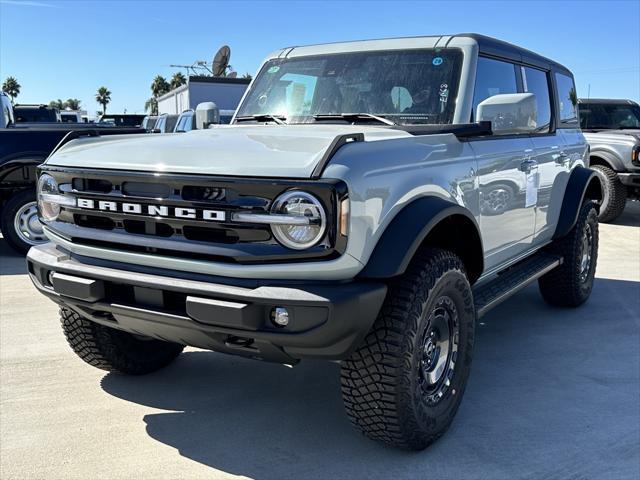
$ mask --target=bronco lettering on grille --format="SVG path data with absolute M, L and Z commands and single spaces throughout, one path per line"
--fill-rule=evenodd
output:
M 95 200 L 91 199 L 77 198 L 77 208 L 116 212 L 127 214 L 136 214 L 148 216 L 173 218 L 192 219 L 197 219 L 209 221 L 225 221 L 226 215 L 225 211 L 158 205 L 123 202 Z

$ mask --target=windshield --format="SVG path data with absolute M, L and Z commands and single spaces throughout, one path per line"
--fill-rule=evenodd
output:
M 249 117 L 255 115 L 271 115 L 283 118 L 289 123 L 305 123 L 317 121 L 316 115 L 336 115 L 348 113 L 364 113 L 386 118 L 398 124 L 444 124 L 452 122 L 456 100 L 462 60 L 462 52 L 456 49 L 437 50 L 422 49 L 418 50 L 361 52 L 269 60 L 263 67 L 238 112 L 238 117 Z
M 585 130 L 592 129 L 623 129 L 627 128 L 631 129 L 640 128 L 640 107 L 632 104 L 599 104 L 579 103 L 580 122 L 581 128 Z

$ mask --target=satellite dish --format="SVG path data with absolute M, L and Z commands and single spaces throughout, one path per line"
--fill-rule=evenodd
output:
M 213 76 L 218 77 L 225 76 L 226 70 L 228 66 L 230 57 L 230 50 L 229 46 L 225 45 L 218 50 L 213 59 L 212 66 L 212 70 Z
M 237 77 L 237 73 L 236 71 L 232 71 L 226 76 L 229 78 L 235 78 Z

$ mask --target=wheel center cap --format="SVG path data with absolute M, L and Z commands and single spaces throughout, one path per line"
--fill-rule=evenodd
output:
M 435 355 L 436 350 L 436 346 L 432 338 L 428 338 L 425 344 L 424 349 L 424 358 L 426 366 L 430 366 L 433 362 Z

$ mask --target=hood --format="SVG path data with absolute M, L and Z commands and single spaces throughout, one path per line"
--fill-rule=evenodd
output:
M 585 138 L 593 135 L 597 136 L 595 138 L 602 139 L 607 138 L 620 139 L 620 136 L 627 137 L 631 137 L 637 141 L 640 140 L 640 129 L 606 129 L 608 130 L 588 131 L 584 132 Z
M 352 133 L 364 133 L 366 142 L 410 136 L 407 132 L 374 126 L 309 124 L 305 125 L 229 125 L 183 133 L 162 135 L 154 134 L 127 135 L 80 139 L 71 142 L 52 155 L 45 163 L 52 166 L 211 175 L 234 176 L 308 178 L 337 135 Z

